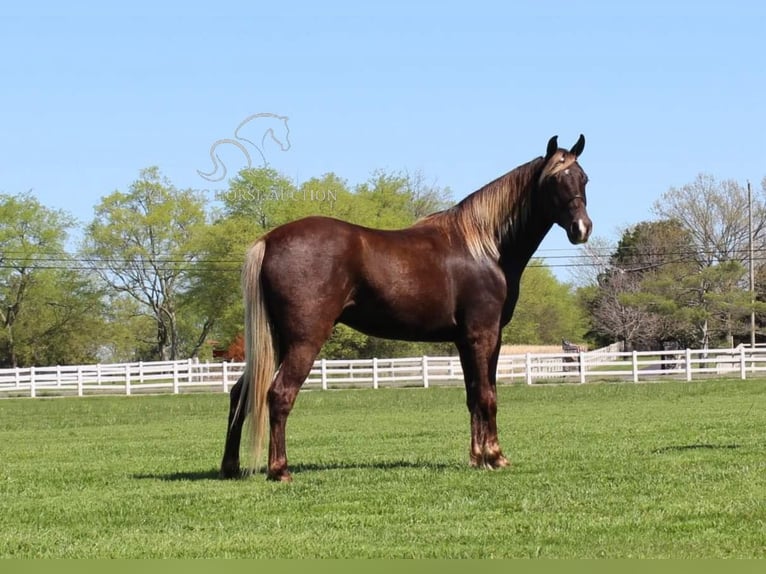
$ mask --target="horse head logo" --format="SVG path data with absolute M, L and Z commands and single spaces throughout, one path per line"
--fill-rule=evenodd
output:
M 213 164 L 213 170 L 209 172 L 197 171 L 200 176 L 209 181 L 215 182 L 223 180 L 227 174 L 227 168 L 216 152 L 218 147 L 224 145 L 231 145 L 239 149 L 245 159 L 245 169 L 253 168 L 252 154 L 248 151 L 248 145 L 256 151 L 261 160 L 262 168 L 269 165 L 263 150 L 267 139 L 271 139 L 283 152 L 289 150 L 291 146 L 289 135 L 288 117 L 272 113 L 255 113 L 246 118 L 234 129 L 234 138 L 225 138 L 215 141 L 210 148 L 210 157 Z M 261 132 L 256 132 L 261 134 L 259 145 L 239 133 L 253 121 L 259 119 L 269 120 L 268 126 Z M 257 124 L 262 125 L 263 121 Z

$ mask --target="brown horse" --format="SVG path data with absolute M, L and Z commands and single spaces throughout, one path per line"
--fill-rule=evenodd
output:
M 583 135 L 569 151 L 558 148 L 556 136 L 550 139 L 545 156 L 534 159 L 481 188 L 450 209 L 430 215 L 408 228 L 394 231 L 375 230 L 325 217 L 309 217 L 277 227 L 259 239 L 248 251 L 244 271 L 246 371 L 231 390 L 227 437 L 220 475 L 227 478 L 240 476 L 239 454 L 242 426 L 248 414 L 251 418 L 251 446 L 255 462 L 262 447 L 268 419 L 270 430 L 267 477 L 273 480 L 290 480 L 285 445 L 285 423 L 298 393 L 334 324 L 341 322 L 370 335 L 409 340 L 455 342 L 463 369 L 471 428 L 470 465 L 496 469 L 510 464 L 499 447 L 496 423 L 496 370 L 502 328 L 510 321 L 518 298 L 520 277 L 530 258 L 555 222 L 565 229 L 571 244 L 586 242 L 593 226 L 586 210 L 586 175 L 577 162 L 585 143 Z

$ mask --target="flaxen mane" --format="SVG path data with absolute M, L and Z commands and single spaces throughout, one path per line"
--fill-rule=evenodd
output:
M 540 184 L 541 178 L 552 174 L 541 174 L 541 169 L 544 158 L 540 157 L 516 168 L 479 189 L 451 208 L 431 215 L 419 221 L 416 225 L 436 225 L 460 234 L 463 238 L 472 256 L 476 259 L 488 258 L 496 260 L 499 258 L 499 247 L 507 238 L 512 237 L 522 228 L 529 214 L 531 193 Z

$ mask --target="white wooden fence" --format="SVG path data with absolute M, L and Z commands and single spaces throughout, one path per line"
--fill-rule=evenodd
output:
M 731 349 L 642 352 L 598 351 L 574 353 L 506 355 L 499 358 L 497 372 L 498 383 L 523 382 L 527 384 L 602 381 L 624 381 L 633 382 L 678 379 L 689 381 L 703 377 L 718 376 L 742 378 L 766 377 L 766 349 L 740 347 Z M 0 369 L 0 397 L 115 394 L 174 393 L 197 391 L 216 391 L 227 392 L 243 372 L 244 363 L 208 363 L 190 359 L 182 361 L 61 366 Z M 410 358 L 355 360 L 317 360 L 303 388 L 329 389 L 362 387 L 429 386 L 462 384 L 462 369 L 458 357 L 423 357 Z

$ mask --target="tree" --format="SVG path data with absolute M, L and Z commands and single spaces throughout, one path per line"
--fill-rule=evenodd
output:
M 675 219 L 640 222 L 624 231 L 611 258 L 611 266 L 641 276 L 671 265 L 679 264 L 687 266 L 696 260 L 692 238 L 686 229 Z
M 57 268 L 53 269 L 39 269 L 29 286 L 24 306 L 15 323 L 15 354 L 19 365 L 83 364 L 97 361 L 104 341 L 105 328 L 103 291 L 97 286 L 93 278 L 78 269 Z
M 731 342 L 733 336 L 741 332 L 744 325 L 742 320 L 750 311 L 749 299 L 741 287 L 745 269 L 741 263 L 719 252 L 711 261 L 698 250 L 693 234 L 677 219 L 642 222 L 625 230 L 610 260 L 611 268 L 601 274 L 598 281 L 598 288 L 589 303 L 596 332 L 625 340 L 628 348 L 657 349 L 670 340 L 686 345 L 707 347 L 714 336 Z
M 82 250 L 94 269 L 111 289 L 131 297 L 145 309 L 155 321 L 154 358 L 161 360 L 175 359 L 185 354 L 194 354 L 204 340 L 210 327 L 209 321 L 205 320 L 195 326 L 199 331 L 194 339 L 195 343 L 182 351 L 178 316 L 180 295 L 188 286 L 188 276 L 192 266 L 199 261 L 199 255 L 193 248 L 196 237 L 206 222 L 205 203 L 201 196 L 189 190 L 178 190 L 161 175 L 158 168 L 153 167 L 140 171 L 140 176 L 125 193 L 117 191 L 103 198 L 96 208 L 95 218 L 88 226 Z
M 98 354 L 98 360 L 104 363 L 144 361 L 156 358 L 156 325 L 155 320 L 145 305 L 125 293 L 111 291 L 107 293 L 104 314 L 105 325 L 102 331 L 102 342 Z
M 586 319 L 570 286 L 557 280 L 551 270 L 539 260 L 532 260 L 525 270 L 521 279 L 520 294 L 513 318 L 503 332 L 502 341 L 506 344 L 559 344 L 563 339 L 579 341 L 583 340 L 586 332 Z
M 206 318 L 209 327 L 206 333 L 221 347 L 227 347 L 244 329 L 243 321 L 244 311 L 240 285 L 242 264 L 247 247 L 262 233 L 252 219 L 237 215 L 225 216 L 219 214 L 215 220 L 203 230 L 197 238 L 193 248 L 199 255 L 197 263 L 189 270 L 188 279 L 189 287 L 181 296 L 181 303 L 195 317 Z
M 708 348 L 712 339 L 716 338 L 732 347 L 734 334 L 743 334 L 745 329 L 744 319 L 748 316 L 751 307 L 748 293 L 740 288 L 746 269 L 737 261 L 727 261 L 710 266 L 695 273 L 679 273 L 677 269 L 654 274 L 642 282 L 641 292 L 624 297 L 630 306 L 645 308 L 657 314 L 667 327 L 661 341 L 672 339 L 683 341 L 688 345 L 699 345 L 703 348 Z
M 641 222 L 625 230 L 606 263 L 601 265 L 595 288 L 590 291 L 586 305 L 590 312 L 593 334 L 604 342 L 623 340 L 628 349 L 639 348 L 651 349 L 661 346 L 664 341 L 677 340 L 681 331 L 677 322 L 670 321 L 658 311 L 659 307 L 653 299 L 655 292 L 648 298 L 642 298 L 648 284 L 660 277 L 666 277 L 675 274 L 688 275 L 688 262 L 692 256 L 689 239 L 682 227 L 673 220 Z
M 590 293 L 584 305 L 589 309 L 592 325 L 592 335 L 601 342 L 606 343 L 617 341 L 624 341 L 627 349 L 639 348 L 643 346 L 647 335 L 653 328 L 654 317 L 651 312 L 636 305 L 632 305 L 626 301 L 625 296 L 640 291 L 640 277 L 636 275 L 627 273 L 619 269 L 613 269 L 609 273 L 605 273 L 600 276 L 599 285 Z
M 748 314 L 752 308 L 748 299 L 735 296 L 745 289 L 743 268 L 727 265 L 731 260 L 745 266 L 749 258 L 749 243 L 750 235 L 748 213 L 752 210 L 752 235 L 754 248 L 759 252 L 766 246 L 766 181 L 761 196 L 755 196 L 749 204 L 747 190 L 734 180 L 719 181 L 709 174 L 700 174 L 693 182 L 678 188 L 670 188 L 654 205 L 656 213 L 678 222 L 691 239 L 691 248 L 698 267 L 695 289 L 697 296 L 697 305 L 703 312 L 699 314 L 700 343 L 706 348 L 711 336 L 710 331 L 720 330 L 720 325 L 708 325 L 708 321 L 721 316 L 715 307 L 722 297 L 738 304 L 738 308 L 729 307 L 729 316 L 723 322 L 730 326 L 725 329 L 725 337 L 731 341 L 733 334 L 737 331 L 735 318 Z M 731 284 L 732 275 L 738 277 L 736 286 Z
M 368 181 L 356 186 L 354 193 L 354 210 L 350 220 L 361 225 L 385 229 L 396 229 L 408 226 L 424 216 L 448 207 L 451 199 L 451 193 L 448 188 L 440 188 L 434 185 L 426 185 L 423 174 L 390 173 L 383 171 L 376 171 Z
M 734 180 L 719 181 L 710 174 L 698 174 L 693 182 L 677 188 L 672 187 L 655 202 L 654 210 L 661 218 L 677 222 L 688 234 L 693 255 L 700 268 L 710 267 L 718 262 L 733 260 L 745 263 L 748 257 L 748 199 L 746 189 Z M 752 200 L 754 244 L 760 248 L 766 245 L 766 205 L 763 195 Z
M 613 266 L 611 259 L 615 249 L 614 244 L 604 238 L 598 237 L 591 237 L 588 242 L 579 247 L 580 255 L 577 256 L 577 262 L 570 267 L 569 274 L 574 285 L 580 288 L 594 287 L 599 283 L 599 279 L 603 274 L 608 273 Z
M 83 362 L 95 358 L 99 345 L 97 337 L 103 325 L 100 313 L 102 306 L 101 294 L 89 277 L 75 268 L 64 247 L 68 232 L 74 225 L 74 219 L 65 212 L 44 207 L 29 193 L 14 195 L 0 195 L 0 318 L 3 328 L 0 338 L 0 363 L 6 366 Z

